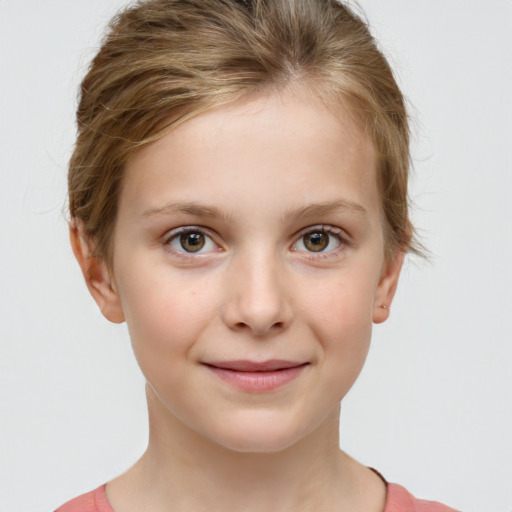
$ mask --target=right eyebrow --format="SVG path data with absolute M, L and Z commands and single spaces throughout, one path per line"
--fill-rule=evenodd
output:
M 221 219 L 230 220 L 231 216 L 223 212 L 214 206 L 203 205 L 195 202 L 175 202 L 173 203 L 167 203 L 160 207 L 147 210 L 143 212 L 141 216 L 145 218 L 149 218 L 155 216 L 160 216 L 181 214 L 190 215 L 198 217 L 216 218 Z

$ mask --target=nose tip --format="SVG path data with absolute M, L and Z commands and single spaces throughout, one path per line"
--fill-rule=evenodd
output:
M 238 279 L 234 282 L 227 301 L 223 310 L 223 320 L 230 329 L 249 332 L 256 336 L 260 337 L 280 332 L 288 327 L 292 318 L 292 311 L 281 276 L 276 271 L 270 272 L 267 267 L 266 271 L 253 272 L 244 279 Z

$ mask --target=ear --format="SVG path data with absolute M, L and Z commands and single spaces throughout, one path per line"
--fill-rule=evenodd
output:
M 110 273 L 107 268 L 106 263 L 94 255 L 95 244 L 85 235 L 85 231 L 82 222 L 78 220 L 72 220 L 69 224 L 69 230 L 71 245 L 74 253 L 82 272 L 89 291 L 96 302 L 105 318 L 114 323 L 122 323 L 125 319 L 121 304 Z
M 395 294 L 405 255 L 401 250 L 396 250 L 393 255 L 387 258 L 384 264 L 376 292 L 373 310 L 373 322 L 376 324 L 384 322 L 389 317 L 391 304 Z

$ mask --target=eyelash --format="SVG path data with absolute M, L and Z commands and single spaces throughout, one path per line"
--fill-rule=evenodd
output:
M 304 229 L 298 233 L 296 240 L 292 245 L 293 252 L 300 252 L 302 256 L 313 259 L 326 258 L 337 255 L 345 249 L 349 244 L 348 237 L 342 229 L 331 226 L 323 225 L 316 225 Z M 207 240 L 205 244 L 209 241 L 219 248 L 219 246 L 205 228 L 198 226 L 187 226 L 172 230 L 164 240 L 164 244 L 169 250 L 183 259 L 192 261 L 216 251 L 215 250 L 201 251 L 202 247 L 196 252 L 189 252 L 183 249 L 179 250 L 172 247 L 172 243 L 179 239 L 179 237 L 189 234 L 202 234 Z M 326 251 L 322 250 L 318 252 L 299 249 L 294 248 L 300 241 L 304 244 L 303 240 L 307 235 L 318 234 L 325 234 L 338 240 L 338 245 L 333 249 Z
M 299 233 L 296 241 L 292 247 L 294 247 L 300 242 L 304 243 L 303 241 L 305 236 L 313 234 L 319 234 L 319 233 L 327 235 L 331 238 L 333 237 L 337 239 L 338 245 L 333 249 L 326 251 L 323 250 L 318 252 L 305 250 L 293 249 L 296 252 L 300 252 L 303 257 L 317 260 L 320 259 L 328 258 L 339 255 L 349 244 L 348 236 L 342 228 L 326 225 L 317 225 L 306 228 Z
M 208 240 L 218 248 L 218 245 L 203 227 L 197 226 L 186 226 L 171 231 L 165 239 L 164 244 L 168 249 L 186 260 L 195 260 L 200 257 L 215 251 L 193 252 L 188 252 L 182 248 L 182 251 L 172 247 L 172 243 L 184 235 L 193 234 L 202 234 L 206 240 L 205 244 L 207 244 Z

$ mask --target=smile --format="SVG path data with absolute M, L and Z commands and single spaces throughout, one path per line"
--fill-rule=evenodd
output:
M 279 360 L 272 360 L 263 362 L 241 361 L 224 361 L 203 363 L 206 367 L 224 381 L 244 391 L 258 392 L 262 392 L 274 390 L 283 386 L 300 375 L 300 374 L 309 363 L 304 363 Z

